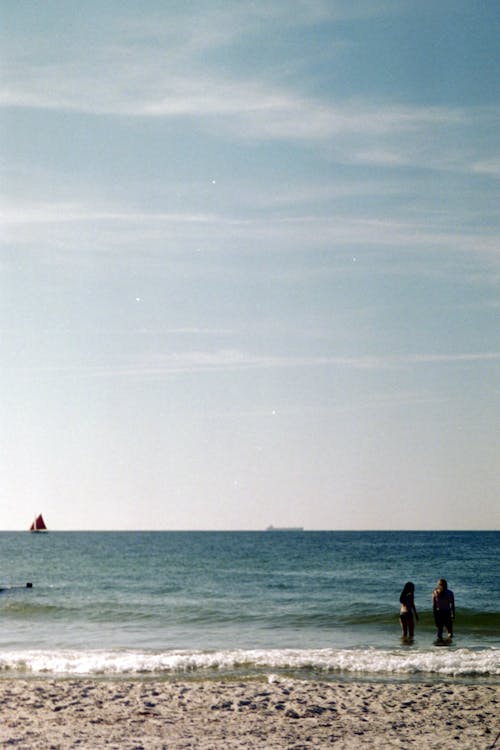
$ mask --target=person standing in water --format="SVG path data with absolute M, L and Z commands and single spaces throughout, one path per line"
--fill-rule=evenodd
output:
M 400 597 L 400 620 L 403 638 L 413 638 L 414 632 L 414 617 L 418 622 L 418 616 L 414 600 L 415 585 L 411 582 L 407 582 L 402 591 Z
M 453 592 L 448 588 L 447 581 L 441 578 L 437 583 L 437 587 L 433 592 L 432 598 L 434 619 L 437 629 L 437 639 L 442 640 L 444 627 L 447 631 L 449 640 L 453 639 L 453 622 L 455 618 L 455 604 Z

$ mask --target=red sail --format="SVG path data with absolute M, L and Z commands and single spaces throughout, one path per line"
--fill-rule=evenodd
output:
M 32 532 L 45 531 L 47 531 L 47 527 L 41 513 L 35 519 L 31 525 L 29 530 Z

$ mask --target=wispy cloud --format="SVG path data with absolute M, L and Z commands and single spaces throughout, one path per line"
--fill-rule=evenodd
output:
M 279 356 L 267 354 L 252 353 L 238 349 L 223 349 L 211 351 L 189 350 L 156 355 L 147 359 L 128 364 L 94 365 L 43 366 L 39 368 L 35 365 L 29 368 L 32 373 L 48 372 L 74 376 L 98 378 L 141 378 L 153 379 L 180 374 L 235 372 L 249 370 L 258 370 L 310 368 L 338 368 L 364 371 L 395 370 L 418 366 L 448 366 L 493 363 L 500 362 L 500 352 L 417 353 L 401 355 L 331 356 Z
M 46 65 L 26 66 L 14 81 L 8 76 L 0 92 L 0 105 L 6 107 L 26 107 L 88 114 L 176 120 L 188 118 L 214 137 L 236 138 L 248 141 L 279 141 L 328 147 L 330 159 L 347 163 L 374 165 L 388 168 L 413 166 L 498 175 L 498 165 L 487 158 L 489 136 L 482 139 L 475 152 L 467 153 L 451 146 L 450 132 L 460 132 L 482 123 L 487 127 L 494 113 L 482 111 L 468 112 L 457 108 L 443 107 L 411 106 L 374 99 L 350 101 L 319 100 L 294 90 L 287 84 L 243 76 L 235 77 L 219 71 L 178 70 L 170 66 L 146 60 L 132 64 L 119 56 L 93 66 L 78 60 L 68 71 L 64 66 Z
M 410 250 L 430 252 L 439 250 L 454 253 L 481 254 L 495 265 L 500 255 L 500 248 L 495 228 L 453 225 L 447 217 L 394 218 L 359 217 L 341 213 L 332 216 L 302 213 L 295 208 L 295 215 L 246 216 L 235 213 L 201 212 L 159 212 L 90 207 L 73 203 L 8 205 L 0 213 L 2 236 L 0 247 L 36 247 L 36 259 L 62 264 L 78 262 L 79 254 L 85 255 L 87 264 L 96 256 L 109 255 L 125 261 L 130 256 L 137 256 L 137 242 L 144 262 L 183 250 L 197 260 L 198 272 L 203 271 L 203 257 L 207 248 L 218 255 L 242 256 L 251 251 L 253 256 L 288 253 L 288 272 L 292 272 L 290 253 L 295 251 L 309 254 L 320 248 L 329 248 L 329 260 L 334 261 L 336 249 L 362 248 L 365 253 L 369 248 L 403 249 L 395 266 L 393 256 L 387 259 L 393 265 L 385 267 L 385 272 L 402 273 Z M 322 273 L 328 272 L 328 265 L 323 265 L 318 270 Z M 314 273 L 314 268 L 304 272 L 300 263 L 299 273 Z
M 407 166 L 498 175 L 498 163 L 488 159 L 494 148 L 492 133 L 498 112 L 494 107 L 469 110 L 462 107 L 404 104 L 396 99 L 339 96 L 334 90 L 323 90 L 321 97 L 315 93 L 314 78 L 292 76 L 274 64 L 229 66 L 232 51 L 244 42 L 257 48 L 270 29 L 285 27 L 305 28 L 348 18 L 366 18 L 377 14 L 405 12 L 401 3 L 385 2 L 331 3 L 320 0 L 294 3 L 293 14 L 287 2 L 253 3 L 249 6 L 201 7 L 197 18 L 182 8 L 157 15 L 149 10 L 142 19 L 128 17 L 124 10 L 111 23 L 109 16 L 99 19 L 105 25 L 98 36 L 87 29 L 87 39 L 65 34 L 56 41 L 27 38 L 22 46 L 4 39 L 4 61 L 0 92 L 0 106 L 70 112 L 98 116 L 112 116 L 190 122 L 212 137 L 256 142 L 282 142 L 323 148 L 334 162 L 394 169 Z M 463 142 L 462 133 L 474 130 L 478 135 L 474 149 L 465 150 L 452 144 Z
M 493 155 L 491 158 L 483 161 L 479 161 L 473 164 L 472 165 L 472 171 L 478 174 L 481 174 L 493 177 L 500 178 L 500 159 Z
M 138 19 L 119 14 L 111 23 L 107 18 L 99 36 L 87 30 L 87 44 L 78 36 L 59 35 L 55 44 L 26 36 L 22 50 L 5 38 L 3 76 L 0 92 L 0 104 L 7 107 L 26 107 L 63 110 L 99 115 L 124 115 L 136 117 L 160 117 L 233 118 L 251 116 L 257 118 L 254 125 L 264 135 L 263 122 L 258 123 L 259 114 L 283 113 L 284 118 L 298 112 L 305 102 L 290 90 L 283 88 L 269 70 L 259 75 L 251 72 L 253 68 L 230 72 L 229 66 L 214 61 L 218 53 L 234 49 L 240 43 L 255 36 L 255 44 L 271 23 L 288 26 L 309 25 L 353 13 L 337 2 L 333 8 L 322 2 L 297 3 L 292 15 L 287 3 L 253 3 L 252 7 L 200 8 L 196 17 L 182 9 L 161 14 L 149 13 Z M 331 131 L 332 123 L 323 122 L 329 113 L 316 104 L 315 126 L 307 130 L 320 136 Z M 341 111 L 335 119 L 334 129 L 338 130 L 345 118 Z M 353 15 L 365 15 L 370 6 L 363 3 L 364 10 Z
M 191 213 L 141 212 L 134 211 L 104 210 L 94 209 L 73 203 L 41 203 L 22 206 L 20 205 L 0 209 L 0 222 L 5 225 L 14 224 L 56 224 L 77 223 L 81 224 L 98 222 L 135 223 L 139 224 L 154 222 L 181 224 L 200 223 L 208 224 L 217 221 L 221 218 L 211 214 Z
M 238 137 L 280 139 L 297 141 L 310 140 L 320 141 L 344 134 L 352 136 L 361 134 L 382 135 L 414 131 L 423 127 L 439 128 L 463 123 L 466 117 L 461 110 L 441 107 L 413 107 L 377 101 L 329 102 L 302 95 L 289 87 L 268 80 L 242 75 L 236 77 L 217 70 L 178 69 L 162 57 L 148 60 L 150 53 L 131 63 L 126 53 L 115 52 L 114 57 L 101 61 L 75 60 L 69 68 L 64 64 L 25 64 L 20 71 L 6 70 L 4 82 L 0 91 L 0 105 L 6 107 L 27 107 L 73 111 L 88 114 L 160 118 L 190 117 L 205 120 L 205 127 L 213 128 L 212 119 L 217 118 L 217 128 L 223 127 Z

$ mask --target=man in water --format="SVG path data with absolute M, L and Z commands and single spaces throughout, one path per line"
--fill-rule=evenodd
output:
M 447 581 L 444 579 L 439 579 L 437 587 L 433 592 L 432 598 L 434 619 L 437 629 L 437 636 L 438 640 L 442 640 L 443 634 L 443 630 L 445 627 L 448 633 L 448 638 L 451 640 L 453 636 L 453 621 L 455 618 L 455 608 L 454 595 L 452 591 L 448 589 Z

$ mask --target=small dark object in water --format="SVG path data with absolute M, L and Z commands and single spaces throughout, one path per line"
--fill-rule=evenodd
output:
M 0 592 L 4 592 L 8 591 L 21 589 L 28 588 L 33 588 L 33 584 L 32 582 L 28 582 L 24 585 L 14 585 L 0 586 Z

